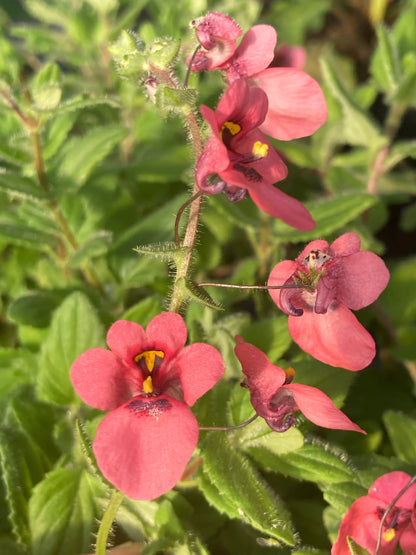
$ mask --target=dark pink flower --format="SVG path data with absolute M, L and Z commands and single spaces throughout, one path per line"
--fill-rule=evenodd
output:
M 260 128 L 264 133 L 280 140 L 289 140 L 310 135 L 323 125 L 327 117 L 326 101 L 319 85 L 314 79 L 297 67 L 268 67 L 274 61 L 277 38 L 275 29 L 268 25 L 255 25 L 243 37 L 238 47 L 235 49 L 235 40 L 239 35 L 234 28 L 237 24 L 230 18 L 221 14 L 209 14 L 199 21 L 199 25 L 210 30 L 206 43 L 216 45 L 218 41 L 217 37 L 221 37 L 221 51 L 224 55 L 218 58 L 213 54 L 217 51 L 207 49 L 201 38 L 199 39 L 204 49 L 197 53 L 191 67 L 193 71 L 220 69 L 226 70 L 229 83 L 241 78 L 246 79 L 249 85 L 262 88 L 268 97 L 268 109 Z M 215 33 L 212 29 L 211 15 L 215 22 Z M 191 63 L 190 57 L 187 64 Z
M 278 47 L 275 53 L 275 56 L 272 65 L 275 67 L 293 67 L 301 69 L 303 68 L 306 62 L 306 51 L 303 47 L 299 46 L 292 46 L 286 43 L 281 43 Z
M 211 70 L 219 68 L 234 54 L 236 47 L 236 40 L 242 33 L 241 27 L 231 18 L 223 14 L 214 12 L 210 12 L 206 16 L 196 19 L 191 22 L 191 26 L 195 28 L 197 37 L 201 47 L 192 60 L 192 71 Z M 188 57 L 187 64 L 191 62 L 192 57 Z
M 145 330 L 136 323 L 124 320 L 117 321 L 110 328 L 107 335 L 107 343 L 110 349 L 94 348 L 83 353 L 73 364 L 71 370 L 71 379 L 75 389 L 84 402 L 100 410 L 111 411 L 100 423 L 93 446 L 98 465 L 104 476 L 120 490 L 133 499 L 153 499 L 170 490 L 179 479 L 197 444 L 199 431 L 198 424 L 189 407 L 222 377 L 224 366 L 220 353 L 212 346 L 202 343 L 197 343 L 184 347 L 187 336 L 186 326 L 181 316 L 175 313 L 166 312 L 158 315 L 151 321 Z
M 387 507 L 399 493 L 409 482 L 411 478 L 407 473 L 400 471 L 393 471 L 378 478 L 371 487 L 368 494 L 356 500 L 348 510 L 342 521 L 337 540 L 332 548 L 331 555 L 350 555 L 351 551 L 348 546 L 347 537 L 351 538 L 358 544 L 373 554 L 376 548 L 381 521 Z M 405 555 L 416 555 L 416 484 L 413 484 L 399 499 L 387 516 L 382 531 L 382 540 L 379 555 L 394 555 L 398 543 Z
M 212 133 L 196 166 L 196 181 L 200 189 L 209 194 L 215 194 L 225 189 L 229 195 L 238 195 L 239 190 L 248 191 L 251 197 L 258 207 L 269 214 L 300 230 L 309 230 L 315 228 L 315 223 L 308 211 L 299 201 L 274 188 L 273 184 L 287 176 L 287 168 L 266 137 L 259 129 L 267 111 L 267 98 L 263 91 L 256 87 L 249 87 L 245 81 L 241 79 L 234 82 L 223 95 L 215 112 L 206 106 L 201 106 L 202 115 L 212 129 Z M 221 181 L 213 184 L 210 180 L 213 175 L 218 175 Z
M 242 369 L 247 379 L 247 385 L 250 391 L 252 404 L 257 414 L 266 420 L 271 429 L 278 432 L 283 432 L 290 428 L 295 422 L 296 418 L 293 412 L 299 410 L 312 422 L 320 426 L 328 428 L 366 432 L 353 422 L 340 410 L 335 406 L 330 398 L 317 388 L 305 385 L 291 383 L 294 376 L 294 370 L 290 369 L 286 371 L 272 364 L 265 354 L 251 343 L 246 343 L 239 335 L 236 338 L 237 344 L 235 348 L 236 355 L 242 365 Z
M 370 251 L 360 251 L 360 238 L 356 233 L 350 232 L 342 235 L 329 246 L 325 240 L 315 240 L 308 244 L 295 261 L 286 260 L 277 264 L 272 271 L 268 282 L 269 286 L 309 283 L 310 289 L 270 289 L 270 296 L 280 308 L 289 315 L 289 332 L 295 342 L 305 351 L 324 363 L 356 371 L 364 368 L 370 364 L 375 355 L 375 344 L 373 339 L 350 310 L 358 310 L 374 302 L 385 288 L 389 279 L 389 273 L 382 259 Z

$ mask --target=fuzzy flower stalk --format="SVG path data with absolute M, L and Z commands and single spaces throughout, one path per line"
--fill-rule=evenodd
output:
M 196 343 L 186 346 L 187 332 L 186 326 L 181 316 L 172 312 L 165 312 L 155 317 L 145 329 L 137 323 L 124 320 L 117 321 L 110 328 L 107 335 L 107 343 L 110 349 L 98 348 L 89 349 L 76 359 L 71 368 L 71 378 L 74 388 L 84 402 L 98 409 L 109 412 L 99 424 L 93 446 L 98 465 L 104 476 L 117 488 L 131 498 L 145 500 L 154 499 L 173 488 L 181 476 L 197 444 L 199 432 L 197 420 L 189 408 L 221 378 L 225 369 L 221 354 L 213 347 L 204 343 Z
M 319 426 L 327 428 L 356 431 L 366 434 L 358 425 L 354 423 L 339 409 L 335 405 L 327 395 L 315 387 L 292 383 L 296 372 L 291 368 L 286 371 L 274 365 L 261 350 L 237 336 L 236 340 L 235 353 L 241 364 L 245 379 L 245 384 L 250 391 L 251 402 L 258 415 L 264 419 L 272 430 L 283 433 L 296 423 L 295 411 L 300 411 L 312 422 Z
M 376 346 L 373 338 L 350 310 L 358 310 L 373 303 L 385 288 L 389 280 L 389 272 L 382 259 L 371 251 L 360 251 L 360 238 L 355 232 L 348 232 L 339 237 L 330 246 L 325 240 L 315 240 L 308 244 L 295 261 L 285 260 L 280 262 L 273 268 L 268 281 L 268 286 L 277 286 L 293 284 L 304 285 L 299 289 L 270 290 L 270 295 L 279 308 L 289 315 L 288 323 L 290 336 L 303 350 L 324 363 L 354 371 L 361 370 L 370 364 L 376 354 Z

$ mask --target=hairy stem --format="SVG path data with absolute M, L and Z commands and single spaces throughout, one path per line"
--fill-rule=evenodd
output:
M 113 493 L 107 508 L 104 514 L 99 527 L 96 544 L 95 555 L 106 555 L 107 549 L 107 543 L 109 534 L 116 515 L 124 497 L 123 493 L 117 490 L 116 489 Z

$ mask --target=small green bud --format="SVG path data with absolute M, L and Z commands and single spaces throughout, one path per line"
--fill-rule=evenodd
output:
M 148 56 L 149 64 L 161 70 L 168 70 L 175 62 L 179 52 L 180 44 L 180 40 L 168 39 L 162 39 L 158 38 L 153 42 L 148 51 Z
M 108 49 L 117 66 L 118 72 L 123 76 L 129 76 L 146 73 L 148 72 L 149 68 L 146 57 L 144 53 L 144 43 L 134 33 L 123 30 L 116 42 L 110 45 Z

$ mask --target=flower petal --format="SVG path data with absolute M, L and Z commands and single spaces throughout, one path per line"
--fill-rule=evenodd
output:
M 101 410 L 112 410 L 122 404 L 140 391 L 142 382 L 141 372 L 136 372 L 127 366 L 111 351 L 101 348 L 91 348 L 78 357 L 72 365 L 70 373 L 73 385 L 77 393 L 85 403 Z
M 296 262 L 289 260 L 284 260 L 275 265 L 269 276 L 268 285 L 271 286 L 280 286 L 285 284 L 291 277 L 295 273 L 298 268 L 298 264 Z M 269 293 L 273 300 L 280 309 L 283 310 L 281 302 L 281 295 L 282 289 L 269 289 Z
M 339 305 L 331 305 L 325 314 L 318 314 L 306 309 L 301 317 L 289 316 L 288 324 L 291 337 L 302 349 L 324 363 L 354 371 L 361 370 L 370 364 L 376 354 L 374 340 L 349 309 L 340 303 Z
M 198 398 L 205 394 L 208 390 L 212 388 L 215 384 L 223 375 L 225 371 L 224 363 L 221 355 L 218 350 L 210 345 L 203 343 L 193 343 L 182 350 L 175 360 L 175 369 L 178 370 L 183 390 L 184 400 L 188 405 L 192 406 Z
M 236 79 L 248 77 L 257 73 L 269 66 L 274 58 L 274 51 L 277 39 L 276 31 L 271 25 L 256 25 L 246 32 L 237 48 L 227 75 L 229 82 L 233 83 Z
M 402 489 L 409 483 L 411 476 L 405 472 L 401 471 L 393 471 L 378 477 L 369 489 L 369 495 L 374 498 L 382 501 L 387 505 L 391 502 Z M 416 484 L 413 484 L 400 498 L 397 502 L 396 506 L 407 509 L 413 509 L 416 501 Z
M 107 343 L 110 349 L 127 364 L 134 368 L 135 366 L 134 357 L 139 353 L 149 348 L 145 331 L 139 324 L 126 320 L 117 320 L 109 329 L 107 335 Z
M 264 91 L 258 87 L 249 87 L 244 79 L 238 79 L 226 89 L 218 104 L 215 114 L 217 121 L 218 128 L 220 129 L 226 121 L 231 121 L 240 125 L 241 129 L 240 133 L 244 134 L 258 127 L 264 120 L 266 116 L 268 108 L 268 98 Z
M 336 295 L 337 299 L 353 310 L 357 310 L 369 305 L 375 301 L 388 284 L 390 274 L 383 260 L 375 254 L 369 251 L 361 251 L 341 259 L 343 260 L 337 269 L 337 291 Z
M 285 389 L 289 389 L 293 394 L 296 403 L 299 409 L 310 421 L 318 425 L 326 428 L 357 431 L 366 434 L 359 426 L 351 421 L 341 410 L 336 407 L 331 399 L 324 393 L 315 387 L 299 384 L 292 384 L 284 386 Z
M 412 523 L 410 522 L 401 535 L 399 540 L 401 549 L 405 555 L 416 555 L 416 529 Z
M 183 471 L 193 452 L 198 440 L 198 423 L 189 408 L 183 403 L 165 395 L 157 397 L 136 397 L 107 415 L 99 425 L 93 447 L 99 468 L 107 479 L 130 498 L 135 499 L 147 500 L 156 498 L 173 488 L 182 475 Z
M 342 235 L 335 240 L 331 245 L 331 249 L 336 255 L 341 256 L 347 256 L 355 253 L 360 251 L 361 240 L 358 234 L 354 232 L 347 232 Z
M 326 102 L 321 88 L 315 80 L 300 69 L 294 68 L 268 68 L 250 77 L 250 84 L 261 87 L 267 95 L 269 102 L 269 109 L 265 120 L 260 129 L 266 134 L 281 140 L 289 140 L 310 135 L 325 123 L 327 116 Z
M 377 510 L 380 505 L 378 501 L 368 496 L 363 496 L 355 501 L 348 510 L 342 521 L 337 539 L 331 550 L 331 555 L 351 555 L 347 540 L 347 536 L 352 538 L 355 542 L 366 549 L 371 553 L 374 553 L 376 547 L 380 523 L 380 518 L 377 513 Z M 389 542 L 382 541 L 380 555 L 394 555 L 397 543 L 398 536 Z
M 186 325 L 183 319 L 179 314 L 172 312 L 164 312 L 153 318 L 146 328 L 146 334 L 148 343 L 151 349 L 163 350 L 166 359 L 174 357 L 184 346 L 187 338 L 187 330 Z
M 301 231 L 309 231 L 315 228 L 316 224 L 308 210 L 303 205 L 300 201 L 286 194 L 267 182 L 260 181 L 248 188 L 251 198 L 260 209 L 276 218 L 283 220 L 287 224 Z

